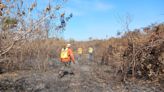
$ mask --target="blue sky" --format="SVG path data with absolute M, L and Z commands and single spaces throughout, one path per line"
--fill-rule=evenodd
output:
M 164 22 L 164 0 L 68 0 L 68 1 L 65 5 L 64 11 L 68 13 L 73 13 L 73 17 L 67 24 L 67 26 L 65 31 L 62 36 L 66 39 L 70 39 L 71 38 L 77 40 L 86 40 L 90 37 L 97 39 L 103 39 L 107 37 L 111 37 L 116 36 L 117 32 L 119 31 L 123 32 L 123 25 L 125 21 L 124 20 L 127 15 L 129 15 L 132 21 L 131 20 L 130 26 L 129 24 L 130 29 L 140 28 L 145 27 L 153 23 L 159 23 Z
M 69 2 L 64 3 L 64 5 L 62 11 L 66 13 L 67 14 L 73 13 L 73 18 L 67 23 L 66 30 L 61 34 L 60 34 L 64 39 L 68 39 L 83 40 L 88 40 L 90 36 L 94 39 L 103 39 L 111 37 L 115 37 L 118 31 L 120 32 L 124 32 L 124 27 L 126 16 L 129 15 L 132 21 L 129 25 L 130 29 L 140 28 L 148 26 L 152 24 L 153 23 L 160 23 L 164 22 L 164 0 L 66 0 Z M 44 8 L 45 8 L 48 3 L 48 0 L 43 2 L 42 0 L 37 0 L 38 2 L 38 6 L 37 10 Z M 27 4 L 28 3 L 31 3 L 35 0 L 28 0 Z M 54 31 L 52 30 L 50 34 L 54 36 Z M 54 3 L 58 2 L 60 0 L 54 0 L 55 2 Z

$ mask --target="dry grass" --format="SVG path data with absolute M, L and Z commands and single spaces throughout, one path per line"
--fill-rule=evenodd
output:
M 139 74 L 140 71 L 142 73 L 140 74 L 145 74 L 146 73 L 148 75 L 142 75 L 144 77 L 147 76 L 147 78 L 152 80 L 158 76 L 160 75 L 163 76 L 163 68 L 164 62 L 163 51 L 164 53 L 163 47 L 164 41 L 163 43 L 164 37 L 164 24 L 159 24 L 161 25 L 154 26 L 147 28 L 142 31 L 138 29 L 138 30 L 131 31 L 124 34 L 122 37 L 118 38 L 111 38 L 107 40 L 97 40 L 83 41 L 85 42 L 79 41 L 80 42 L 74 41 L 70 41 L 70 42 L 59 39 L 43 39 L 39 37 L 37 37 L 34 39 L 22 39 L 18 41 L 12 46 L 14 40 L 12 36 L 12 33 L 0 33 L 1 37 L 0 38 L 0 50 L 2 53 L 4 49 L 8 48 L 10 49 L 0 56 L 1 60 L 1 67 L 2 67 L 8 70 L 27 69 L 43 70 L 44 71 L 48 69 L 49 67 L 49 58 L 53 58 L 58 59 L 59 57 L 60 49 L 67 43 L 71 43 L 75 55 L 76 54 L 78 46 L 83 48 L 83 54 L 88 54 L 88 47 L 91 47 L 90 46 L 94 48 L 94 62 L 98 63 L 99 64 L 104 64 L 112 66 L 116 73 L 120 74 L 124 76 L 124 80 L 128 78 L 130 76 L 136 79 Z M 33 37 L 37 36 L 34 33 Z M 148 68 L 148 65 L 152 67 Z M 155 58 L 150 58 L 150 57 L 154 57 Z M 157 69 L 159 70 L 154 70 Z
M 105 64 L 113 66 L 116 71 L 117 69 L 117 73 L 121 74 L 121 76 L 124 76 L 124 80 L 128 80 L 127 79 L 132 77 L 134 80 L 134 78 L 138 78 L 152 80 L 158 80 L 163 76 L 164 70 L 163 56 L 164 48 L 163 50 L 164 44 L 164 24 L 159 24 L 161 25 L 153 26 L 151 27 L 144 30 L 145 31 L 137 30 L 130 32 L 128 32 L 125 34 L 120 38 L 116 38 L 110 39 L 109 43 L 109 47 L 104 53 L 102 59 L 102 64 Z

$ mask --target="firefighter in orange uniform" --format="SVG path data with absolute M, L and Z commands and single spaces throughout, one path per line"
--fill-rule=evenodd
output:
M 71 67 L 71 62 L 75 64 L 75 61 L 72 49 L 71 48 L 71 44 L 67 44 L 66 47 L 62 48 L 60 55 L 60 60 L 62 64 L 63 65 L 61 70 L 59 72 L 59 77 L 61 78 L 66 74 L 74 74 Z

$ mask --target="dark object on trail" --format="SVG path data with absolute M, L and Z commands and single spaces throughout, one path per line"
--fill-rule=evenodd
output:
M 58 78 L 63 78 L 64 76 L 69 74 L 70 75 L 74 75 L 74 73 L 73 72 L 63 71 L 59 71 Z

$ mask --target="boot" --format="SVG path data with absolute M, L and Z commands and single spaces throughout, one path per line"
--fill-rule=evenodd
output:
M 64 72 L 63 71 L 59 71 L 58 76 L 58 78 L 60 78 L 64 77 Z

